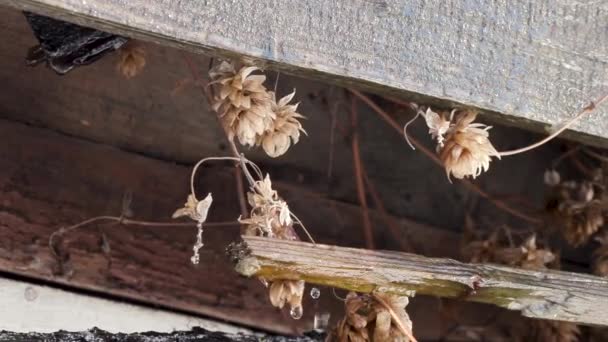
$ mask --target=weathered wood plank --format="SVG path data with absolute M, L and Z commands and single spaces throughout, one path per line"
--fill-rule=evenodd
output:
M 502 122 L 533 123 L 539 129 L 542 125 L 560 123 L 571 114 L 608 90 L 608 43 L 605 32 L 608 28 L 608 7 L 604 2 L 540 1 L 528 0 L 479 2 L 406 0 L 374 1 L 359 0 L 323 1 L 259 1 L 255 0 L 223 1 L 160 1 L 151 3 L 145 0 L 1 0 L 0 3 L 125 35 L 169 45 L 226 56 L 241 55 L 267 62 L 280 69 L 343 84 L 366 86 L 377 91 L 420 96 L 443 103 L 454 102 L 508 115 L 501 116 Z M 578 132 L 605 138 L 608 132 L 607 109 L 603 108 L 574 127 Z
M 0 81 L 6 89 L 0 93 L 0 117 L 42 127 L 160 159 L 191 164 L 203 156 L 225 154 L 225 139 L 214 114 L 204 102 L 199 89 L 195 86 L 182 51 L 154 44 L 142 43 L 146 53 L 147 64 L 141 75 L 126 81 L 116 70 L 117 55 L 110 55 L 92 65 L 77 69 L 62 78 L 43 66 L 32 68 L 24 64 L 24 52 L 36 42 L 22 14 L 16 9 L 0 7 L 0 40 L 11 41 L 0 53 Z M 286 94 L 297 88 L 296 99 L 301 102 L 299 109 L 308 118 L 302 123 L 309 134 L 280 158 L 268 158 L 258 149 L 243 149 L 247 156 L 268 170 L 274 179 L 296 183 L 343 202 L 357 203 L 352 160 L 347 99 L 343 91 L 325 84 L 282 74 L 277 92 Z M 466 203 L 473 195 L 464 187 L 449 183 L 442 168 L 434 164 L 423 154 L 409 148 L 401 135 L 393 130 L 365 105 L 360 104 L 358 121 L 362 160 L 388 211 L 397 216 L 408 217 L 439 227 L 456 230 L 460 228 L 464 213 L 471 208 Z M 545 170 L 565 149 L 564 142 L 558 139 L 542 148 L 506 161 L 493 164 L 489 172 L 476 180 L 480 187 L 495 195 L 515 195 L 533 204 L 527 208 L 542 207 L 544 186 L 541 181 Z M 492 130 L 493 142 L 501 151 L 527 145 L 540 137 L 521 130 L 500 126 Z M 478 215 L 492 217 L 498 222 L 509 223 L 509 215 L 481 201 Z M 432 144 L 425 125 L 420 121 L 411 127 L 411 133 L 421 141 Z M 192 63 L 204 74 L 210 60 L 191 54 Z M 408 113 L 398 113 L 394 116 L 403 124 L 412 117 Z M 275 72 L 268 72 L 268 85 L 274 84 Z M 356 235 L 357 229 L 350 229 Z
M 70 256 L 60 264 L 48 247 L 49 236 L 60 227 L 68 226 L 97 215 L 120 215 L 122 196 L 128 189 L 133 193 L 132 209 L 134 218 L 167 222 L 172 211 L 183 204 L 188 188 L 189 168 L 69 137 L 47 130 L 0 120 L 0 191 L 0 272 L 13 274 L 87 292 L 224 320 L 271 331 L 286 333 L 311 330 L 315 308 L 329 312 L 337 320 L 342 310 L 342 303 L 334 299 L 327 290 L 315 304 L 309 297 L 305 298 L 305 316 L 299 322 L 270 306 L 266 290 L 257 280 L 248 280 L 238 276 L 224 257 L 226 245 L 239 239 L 238 227 L 208 227 L 204 234 L 205 247 L 201 251 L 201 264 L 193 267 L 189 260 L 195 233 L 194 227 L 148 227 L 95 224 L 66 234 L 60 252 Z M 324 243 L 340 243 L 352 246 L 363 246 L 359 207 L 324 198 L 297 184 L 275 183 L 280 193 L 290 204 L 291 209 L 303 219 L 317 240 Z M 404 219 L 394 218 L 400 234 L 408 237 L 418 253 L 430 255 L 456 257 L 458 253 L 458 234 Z M 239 213 L 231 168 L 211 167 L 200 172 L 200 191 L 213 191 L 214 204 L 208 221 L 235 220 Z M 435 318 L 440 308 L 436 300 L 422 298 L 411 306 L 414 312 L 420 312 L 416 319 L 419 335 L 433 339 L 441 334 Z M 378 213 L 372 210 L 375 238 L 381 248 L 402 248 L 388 232 Z M 472 317 L 484 312 L 483 308 L 469 311 Z M 104 251 L 105 241 L 109 244 L 109 253 Z
M 568 321 L 584 324 L 608 326 L 608 317 L 605 313 L 608 303 L 608 279 L 589 275 L 555 271 L 533 271 L 488 264 L 467 264 L 448 259 L 434 259 L 412 254 L 383 251 L 374 251 L 282 240 L 243 236 L 244 244 L 234 250 L 242 253 L 235 270 L 246 276 L 261 276 L 268 279 L 302 279 L 314 284 L 326 285 L 356 291 L 367 292 L 378 291 L 404 295 L 418 294 L 439 296 L 493 304 L 509 309 L 521 311 L 524 316 L 537 318 Z

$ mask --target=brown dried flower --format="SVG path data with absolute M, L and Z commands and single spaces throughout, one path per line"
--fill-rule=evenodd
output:
M 194 264 L 198 264 L 200 260 L 199 250 L 204 246 L 202 237 L 203 231 L 203 225 L 207 218 L 209 209 L 213 200 L 211 192 L 202 201 L 198 201 L 192 193 L 188 195 L 187 200 L 183 208 L 179 208 L 173 213 L 172 218 L 176 218 L 186 216 L 197 222 L 197 232 L 196 241 L 193 247 L 193 255 L 190 260 Z
M 180 208 L 175 211 L 172 216 L 174 219 L 179 217 L 186 216 L 199 223 L 199 224 L 203 224 L 206 220 L 208 212 L 213 200 L 212 195 L 213 194 L 209 193 L 203 200 L 199 201 L 195 198 L 193 194 L 189 194 L 183 208 Z
M 305 282 L 301 280 L 276 280 L 270 285 L 269 296 L 272 305 L 278 308 L 283 308 L 286 303 L 290 304 L 292 316 L 296 316 L 293 318 L 300 318 L 303 312 L 302 307 L 302 302 L 305 286 Z
M 596 180 L 578 182 L 574 181 L 563 181 L 556 184 L 551 187 L 552 193 L 548 202 L 547 208 L 553 216 L 556 225 L 561 228 L 562 233 L 567 242 L 572 246 L 577 247 L 587 242 L 591 236 L 595 234 L 605 223 L 604 201 L 603 185 Z
M 274 189 L 272 189 L 272 184 L 268 174 L 263 180 L 256 181 L 247 196 L 248 202 L 252 209 L 250 213 L 250 217 L 246 219 L 239 218 L 239 222 L 247 225 L 244 235 L 263 236 L 288 240 L 300 240 L 293 227 L 292 215 L 286 202 L 282 200 Z M 283 308 L 286 303 L 289 304 L 291 309 L 290 313 L 293 318 L 299 319 L 303 313 L 302 304 L 305 282 L 301 280 L 276 280 L 271 283 L 269 291 L 269 297 L 272 305 L 279 308 Z M 260 279 L 263 283 L 267 283 L 265 279 Z
M 498 247 L 498 236 L 495 232 L 489 238 L 480 240 L 474 240 L 469 242 L 464 245 L 461 252 L 465 259 L 473 263 L 486 263 L 495 262 L 495 254 Z
M 477 116 L 477 112 L 472 110 L 461 111 L 455 119 L 453 110 L 448 120 L 444 112 L 441 116 L 429 109 L 424 115 L 431 134 L 437 140 L 438 144 L 437 149 L 440 159 L 445 167 L 448 178 L 452 175 L 456 178 L 461 179 L 467 177 L 475 178 L 489 169 L 491 158 L 496 157 L 500 159 L 500 155 L 490 143 L 488 130 L 492 127 L 479 123 L 473 123 Z
M 237 71 L 233 63 L 223 62 L 209 72 L 213 84 L 219 84 L 219 92 L 213 100 L 212 107 L 220 116 L 223 126 L 231 140 L 236 136 L 242 145 L 255 146 L 257 137 L 271 129 L 275 115 L 272 109 L 272 97 L 263 84 L 266 78 L 264 75 L 254 75 L 253 72 L 260 69 L 253 66 L 244 66 Z
M 276 191 L 272 189 L 272 184 L 268 174 L 264 179 L 256 182 L 251 191 L 247 193 L 248 202 L 252 208 L 249 219 L 239 219 L 239 222 L 247 225 L 246 234 L 249 235 L 263 236 L 281 239 L 292 240 L 299 240 L 299 239 L 293 228 L 293 222 L 289 208 L 286 202 L 280 199 Z
M 301 123 L 297 120 L 305 117 L 297 112 L 298 103 L 289 105 L 295 94 L 295 89 L 292 93 L 282 98 L 276 103 L 275 92 L 270 92 L 272 100 L 272 110 L 275 115 L 272 125 L 263 135 L 258 138 L 257 144 L 262 146 L 266 153 L 271 157 L 278 157 L 286 152 L 292 143 L 295 145 L 299 140 L 300 135 L 300 131 L 306 133 L 303 129 Z
M 537 270 L 546 269 L 547 265 L 555 261 L 555 254 L 548 250 L 536 248 L 536 235 L 531 235 L 520 247 L 514 248 L 501 248 L 496 250 L 496 257 L 495 261 L 501 263 L 526 269 Z
M 412 334 L 412 323 L 405 309 L 409 302 L 408 297 L 401 297 L 384 294 L 364 295 L 360 295 L 352 292 L 347 295 L 345 303 L 345 316 L 327 337 L 326 341 L 331 342 L 335 341 L 346 342 L 392 341 L 403 342 L 414 341 Z M 406 329 L 406 335 L 401 328 Z
M 137 75 L 142 71 L 146 64 L 146 56 L 145 49 L 138 42 L 131 40 L 124 45 L 119 51 L 119 60 L 117 64 L 117 69 L 125 78 L 129 79 Z
M 525 340 L 527 341 L 540 342 L 552 341 L 557 342 L 578 342 L 581 334 L 579 326 L 570 322 L 556 321 L 550 320 L 530 319 L 529 329 L 528 332 L 529 334 Z

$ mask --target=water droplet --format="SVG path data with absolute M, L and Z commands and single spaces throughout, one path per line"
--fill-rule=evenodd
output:
M 310 294 L 311 298 L 316 299 L 318 299 L 320 297 L 321 293 L 319 289 L 315 287 L 313 287 L 310 292 Z
M 321 313 L 316 313 L 314 317 L 314 322 L 313 329 L 318 332 L 324 332 L 327 328 L 329 321 L 330 317 L 330 313 L 328 312 L 325 312 Z
M 303 310 L 302 306 L 295 306 L 291 308 L 290 313 L 290 314 L 292 318 L 297 320 L 303 317 Z

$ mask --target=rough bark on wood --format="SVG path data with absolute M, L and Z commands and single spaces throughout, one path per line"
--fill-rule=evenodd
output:
M 259 276 L 269 279 L 302 279 L 310 283 L 363 292 L 379 291 L 402 295 L 422 294 L 494 304 L 507 309 L 518 310 L 528 317 L 576 322 L 576 323 L 608 326 L 608 317 L 605 313 L 608 303 L 608 279 L 589 275 L 554 271 L 533 271 L 488 264 L 467 264 L 448 259 L 434 259 L 412 254 L 384 251 L 375 251 L 256 237 L 243 236 L 244 244 L 232 250 L 238 260 L 236 271 L 247 276 Z
M 267 62 L 283 70 L 343 84 L 363 86 L 379 91 L 432 98 L 444 105 L 453 102 L 505 114 L 502 121 L 535 123 L 537 128 L 561 122 L 607 90 L 608 70 L 608 44 L 605 34 L 608 24 L 608 8 L 600 2 L 542 1 L 529 0 L 480 2 L 405 0 L 377 1 L 358 0 L 324 1 L 259 1 L 255 0 L 223 1 L 167 1 L 151 3 L 145 0 L 2 0 L 1 3 L 112 32 L 187 49 L 225 56 L 242 56 Z M 605 107 L 576 126 L 577 131 L 605 138 L 608 126 L 605 116 L 608 111 Z

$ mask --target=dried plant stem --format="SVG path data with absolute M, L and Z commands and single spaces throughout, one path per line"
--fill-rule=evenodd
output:
M 408 126 L 412 123 L 420 116 L 421 112 L 420 110 L 416 110 L 416 115 L 405 124 L 403 128 L 403 134 L 409 146 L 414 150 L 416 149 L 415 146 L 411 143 L 408 133 L 407 135 L 407 130 Z
M 241 161 L 241 158 L 235 157 L 207 157 L 209 158 L 204 158 L 197 162 L 193 168 L 191 175 L 190 184 L 191 188 L 191 192 L 195 199 L 198 200 L 196 196 L 194 183 L 196 174 L 199 167 L 203 164 L 208 161 L 223 161 L 228 160 L 237 161 L 237 162 Z
M 574 154 L 580 150 L 582 146 L 578 145 L 577 147 L 571 148 L 567 151 L 552 161 L 551 166 L 553 169 L 557 168 L 562 161 Z
M 90 218 L 68 227 L 63 227 L 53 232 L 49 238 L 49 248 L 55 253 L 53 248 L 54 240 L 58 235 L 62 235 L 69 232 L 88 225 L 98 222 L 114 222 L 123 225 L 143 226 L 150 227 L 194 227 L 198 224 L 195 222 L 178 223 L 174 222 L 160 222 L 129 219 L 122 216 L 109 216 L 98 216 Z M 241 223 L 237 221 L 227 221 L 223 222 L 212 222 L 203 224 L 204 227 L 216 227 L 237 226 Z
M 411 342 L 417 342 L 416 338 L 413 335 L 403 324 L 400 319 L 388 303 L 385 301 L 379 296 L 375 294 L 372 294 L 373 298 L 384 307 L 385 307 L 390 314 L 399 329 L 410 341 Z
M 588 155 L 602 162 L 608 162 L 608 157 L 602 155 L 588 149 L 583 149 L 583 152 Z
M 335 147 L 335 133 L 337 126 L 337 116 L 338 110 L 340 106 L 340 102 L 335 102 L 330 112 L 330 129 L 329 144 L 330 144 L 328 160 L 327 177 L 328 182 L 330 182 L 333 172 L 333 167 Z
M 360 205 L 362 209 L 365 241 L 367 249 L 374 249 L 375 247 L 373 232 L 366 196 L 365 186 L 363 176 L 359 144 L 357 125 L 357 107 L 356 98 L 352 96 L 351 103 L 351 121 L 353 130 L 352 133 L 352 148 L 355 177 L 357 192 Z
M 241 169 L 237 171 L 236 176 L 237 189 L 242 216 L 247 218 L 245 191 L 241 176 L 241 172 L 244 174 L 251 188 L 260 190 L 246 165 L 250 165 L 254 170 L 259 179 L 263 179 L 263 176 L 258 166 L 254 163 L 248 160 L 238 149 L 233 139 L 230 138 L 225 130 L 223 130 L 232 153 L 235 157 L 216 157 L 206 158 L 198 162 L 194 167 L 191 178 L 191 188 L 193 196 L 194 194 L 194 177 L 198 167 L 207 160 L 233 160 L 238 161 L 237 169 L 239 165 Z M 184 57 L 194 79 L 198 82 L 201 78 L 195 68 L 188 55 L 184 53 Z M 207 103 L 210 104 L 213 97 L 212 90 L 207 81 L 202 89 L 203 94 L 207 100 Z M 315 244 L 314 240 L 299 218 L 292 213 L 291 215 L 300 226 L 312 243 Z M 277 77 L 275 87 L 275 92 L 278 85 L 278 80 L 280 73 L 277 73 Z M 209 64 L 210 69 L 214 63 L 212 59 Z M 221 121 L 218 113 L 217 119 L 221 126 Z
M 499 152 L 499 156 L 510 156 L 529 151 L 542 145 L 553 139 L 571 126 L 577 121 L 585 114 L 592 112 L 598 106 L 608 99 L 608 93 L 596 101 L 587 106 L 580 112 L 575 116 L 550 135 L 543 139 L 538 142 L 528 146 L 514 150 L 509 151 Z
M 243 182 L 242 177 L 242 172 L 240 168 L 241 167 L 235 167 L 234 172 L 235 172 L 236 188 L 237 193 L 239 200 L 239 204 L 241 212 L 241 217 L 243 218 L 247 218 L 248 216 L 247 204 L 244 195 L 245 191 Z
M 362 172 L 365 183 L 368 191 L 372 198 L 374 202 L 375 206 L 380 213 L 383 220 L 387 226 L 394 239 L 398 241 L 403 251 L 409 252 L 416 253 L 406 234 L 405 235 L 397 225 L 394 218 L 388 214 L 381 198 L 374 185 L 369 178 L 363 162 L 362 165 Z
M 542 223 L 540 219 L 522 213 L 503 202 L 497 200 L 474 184 L 464 179 L 460 182 L 467 188 L 475 192 L 482 197 L 488 200 L 497 207 L 521 219 L 531 223 L 537 224 Z M 402 136 L 402 127 L 387 113 L 372 100 L 363 94 L 355 90 L 349 89 L 349 91 L 364 102 L 371 108 L 386 122 Z M 437 164 L 443 167 L 443 165 L 439 158 L 431 151 L 414 138 L 410 137 L 411 143 Z
M 207 101 L 207 104 L 211 104 L 213 96 L 212 92 L 214 90 L 209 87 L 209 83 L 203 81 L 196 69 L 189 56 L 185 52 L 183 55 L 185 61 L 191 72 L 192 76 L 195 80 L 197 84 L 203 84 L 206 86 L 200 87 L 203 95 Z M 234 156 L 241 164 L 242 169 L 250 184 L 250 186 L 255 187 L 255 183 L 247 168 L 246 168 L 244 160 L 250 163 L 252 163 L 245 159 L 243 155 L 239 152 L 237 147 L 233 140 L 229 138 L 228 134 L 222 129 L 224 131 L 226 139 L 229 145 Z M 241 201 L 240 197 L 243 197 L 244 201 L 244 192 L 239 194 L 239 201 Z M 218 122 L 222 127 L 221 121 L 219 115 L 217 116 Z M 211 68 L 213 60 L 211 58 L 209 65 L 210 69 Z M 205 90 L 209 89 L 209 91 Z

